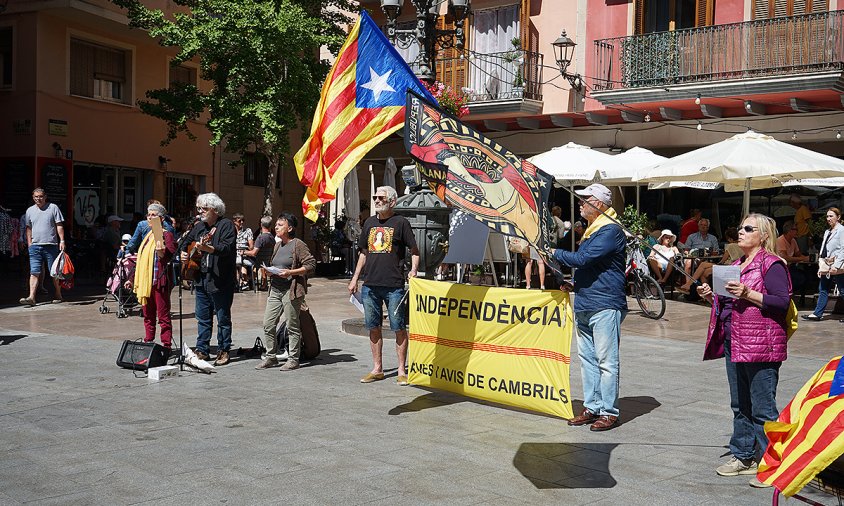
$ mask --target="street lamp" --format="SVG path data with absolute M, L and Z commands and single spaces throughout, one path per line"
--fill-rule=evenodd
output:
M 408 49 L 414 42 L 418 44 L 419 52 L 416 61 L 418 65 L 417 75 L 421 80 L 431 81 L 435 80 L 435 54 L 437 49 L 453 47 L 462 50 L 465 42 L 465 34 L 463 28 L 463 22 L 468 16 L 471 10 L 470 5 L 470 0 L 449 0 L 449 10 L 455 20 L 455 30 L 436 30 L 439 6 L 444 0 L 410 0 L 416 11 L 416 28 L 403 30 L 397 29 L 397 19 L 400 14 L 404 0 L 381 0 L 381 7 L 387 19 L 387 36 L 392 44 L 402 49 Z
M 573 40 L 568 37 L 565 30 L 562 30 L 561 34 L 552 44 L 554 48 L 555 55 L 555 59 L 562 76 L 569 81 L 570 85 L 578 92 L 582 89 L 583 82 L 581 77 L 578 73 L 574 74 L 567 73 L 567 70 L 572 61 L 576 44 Z

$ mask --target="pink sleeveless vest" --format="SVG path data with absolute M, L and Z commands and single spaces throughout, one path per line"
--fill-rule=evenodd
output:
M 786 313 L 763 309 L 743 299 L 735 299 L 731 319 L 731 357 L 733 362 L 780 362 L 787 359 Z M 741 281 L 752 290 L 765 294 L 764 275 L 775 262 L 784 263 L 782 259 L 761 249 L 750 264 L 745 267 L 741 274 Z M 722 309 L 724 302 L 714 295 L 704 360 L 716 359 L 724 356 L 724 330 L 719 323 L 715 308 Z M 789 294 L 793 290 L 789 274 L 788 282 Z M 732 263 L 739 266 L 743 258 Z

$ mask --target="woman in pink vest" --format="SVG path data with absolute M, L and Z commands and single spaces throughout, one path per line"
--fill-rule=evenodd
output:
M 738 244 L 744 255 L 732 265 L 740 265 L 741 272 L 739 281 L 728 281 L 724 287 L 729 296 L 716 295 L 708 284 L 704 284 L 697 289 L 699 294 L 712 304 L 712 308 L 704 360 L 725 357 L 733 417 L 733 431 L 729 446 L 733 457 L 715 470 L 720 476 L 756 475 L 758 461 L 767 446 L 768 441 L 763 429 L 764 422 L 777 420 L 776 392 L 780 365 L 787 357 L 786 317 L 789 306 L 792 288 L 786 263 L 775 253 L 776 229 L 774 221 L 767 216 L 751 213 L 743 221 L 739 229 Z M 767 487 L 754 477 L 750 483 L 752 487 Z

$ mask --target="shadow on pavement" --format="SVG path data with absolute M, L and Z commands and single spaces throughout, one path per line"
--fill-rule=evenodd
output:
M 513 466 L 538 489 L 571 488 L 613 488 L 617 483 L 610 473 L 608 465 L 610 454 L 617 444 L 603 443 L 580 443 L 576 444 L 560 443 L 522 443 L 513 459 Z
M 619 409 L 621 416 L 619 421 L 619 425 L 623 424 L 648 413 L 661 406 L 661 403 L 652 397 L 648 396 L 635 396 L 633 397 L 624 397 L 619 399 Z M 572 410 L 575 415 L 579 415 L 583 409 L 583 404 L 581 400 L 572 400 Z
M 5 345 L 9 345 L 20 339 L 27 337 L 27 335 L 23 334 L 15 334 L 13 335 L 0 335 L 0 346 Z

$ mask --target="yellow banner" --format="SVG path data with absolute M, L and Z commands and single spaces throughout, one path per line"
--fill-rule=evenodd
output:
M 573 329 L 573 313 L 568 294 L 560 291 L 543 291 L 463 285 L 412 278 L 410 285 L 409 380 L 411 384 L 441 389 L 472 397 L 567 418 L 573 417 L 569 381 L 571 338 Z

